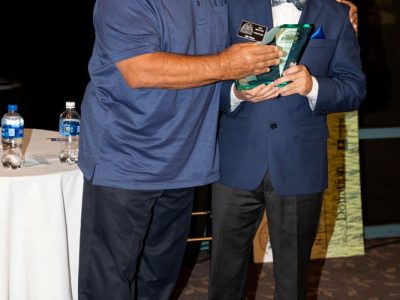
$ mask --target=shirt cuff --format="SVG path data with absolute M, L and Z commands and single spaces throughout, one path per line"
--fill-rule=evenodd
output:
M 234 92 L 234 84 L 235 86 L 234 82 L 231 87 L 230 98 L 231 99 L 230 104 L 231 106 L 230 111 L 233 112 L 239 105 L 243 100 L 237 98 Z
M 313 83 L 312 88 L 310 92 L 307 96 L 311 110 L 314 110 L 317 100 L 318 93 L 319 89 L 319 85 L 318 82 L 314 76 L 311 76 L 312 80 Z

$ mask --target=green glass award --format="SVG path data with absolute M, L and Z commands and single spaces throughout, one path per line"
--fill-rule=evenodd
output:
M 285 24 L 273 28 L 265 34 L 260 44 L 269 44 L 278 46 L 283 52 L 280 64 L 276 65 L 270 67 L 270 71 L 259 75 L 246 77 L 235 81 L 236 88 L 240 90 L 246 90 L 251 89 L 261 84 L 268 84 L 282 76 L 283 71 L 293 64 L 297 64 L 299 62 L 302 53 L 309 39 L 313 26 L 310 24 Z M 283 83 L 282 86 L 288 83 Z

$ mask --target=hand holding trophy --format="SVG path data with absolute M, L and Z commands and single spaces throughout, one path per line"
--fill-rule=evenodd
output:
M 239 90 L 246 90 L 251 89 L 261 84 L 265 84 L 267 85 L 282 76 L 283 71 L 294 64 L 297 64 L 308 41 L 313 27 L 311 24 L 285 24 L 273 28 L 265 34 L 260 44 L 265 44 L 276 45 L 283 51 L 283 55 L 279 64 L 270 67 L 270 71 L 259 75 L 246 77 L 235 81 L 236 88 Z M 287 83 L 283 83 L 279 86 L 283 86 Z

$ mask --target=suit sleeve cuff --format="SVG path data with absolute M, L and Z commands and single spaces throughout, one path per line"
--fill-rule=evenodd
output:
M 319 85 L 317 80 L 314 76 L 310 76 L 312 77 L 312 84 L 313 82 L 312 88 L 310 92 L 307 96 L 311 110 L 314 110 L 317 100 L 319 88 Z M 232 96 L 232 92 L 231 90 L 231 94 Z M 232 100 L 231 101 L 232 103 Z
M 243 100 L 237 98 L 234 92 L 234 82 L 231 87 L 230 96 L 231 102 L 230 100 L 231 108 L 231 112 L 233 112 L 239 105 Z

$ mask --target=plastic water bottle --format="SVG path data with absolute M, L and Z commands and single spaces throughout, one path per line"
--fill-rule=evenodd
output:
M 12 104 L 8 106 L 8 111 L 3 117 L 1 121 L 2 133 L 2 144 L 3 148 L 2 163 L 4 167 L 12 167 L 13 169 L 20 168 L 24 163 L 24 159 L 22 151 L 22 147 L 24 134 L 24 121 L 20 114 L 17 111 L 19 106 Z
M 61 164 L 66 162 L 70 164 L 76 163 L 78 160 L 79 143 L 80 123 L 80 116 L 75 109 L 75 102 L 66 102 L 66 110 L 60 115 L 59 124 L 59 132 L 61 148 L 60 150 L 59 157 Z

